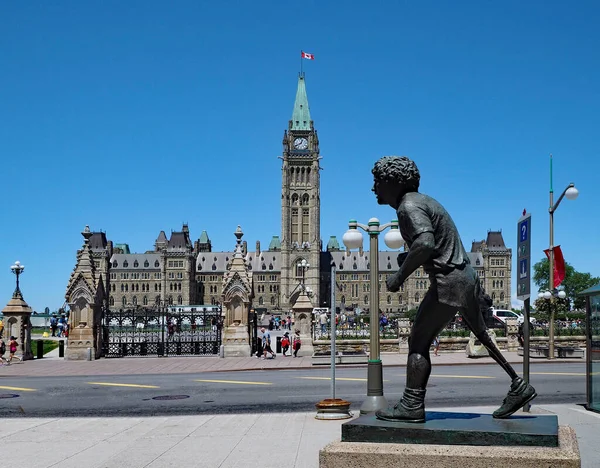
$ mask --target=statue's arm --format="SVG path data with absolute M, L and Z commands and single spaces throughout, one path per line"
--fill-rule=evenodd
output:
M 388 290 L 392 292 L 396 292 L 408 277 L 418 268 L 429 260 L 433 255 L 435 248 L 435 240 L 432 232 L 422 232 L 414 239 L 409 251 L 400 267 L 398 271 L 388 279 L 387 284 Z

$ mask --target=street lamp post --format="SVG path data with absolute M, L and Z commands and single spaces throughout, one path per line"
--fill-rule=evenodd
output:
M 301 287 L 303 292 L 306 292 L 305 281 L 305 274 L 308 269 L 309 269 L 310 265 L 306 260 L 307 259 L 302 259 L 297 265 L 298 267 L 301 271 Z
M 22 300 L 22 294 L 20 290 L 19 282 L 19 278 L 20 274 L 22 274 L 25 268 L 19 261 L 17 261 L 10 267 L 12 272 L 12 273 L 16 275 L 16 288 L 13 294 L 13 298 L 21 298 Z
M 553 164 L 552 155 L 550 155 L 550 181 L 549 204 L 549 215 L 550 219 L 549 228 L 549 250 L 548 254 L 549 258 L 549 287 L 553 292 L 547 291 L 544 294 L 544 298 L 553 300 L 553 297 L 559 297 L 560 292 L 555 293 L 554 280 L 554 213 L 565 196 L 570 200 L 575 200 L 579 193 L 574 184 L 570 183 L 563 191 L 555 204 L 553 199 L 554 195 L 553 186 Z M 555 316 L 553 304 L 551 303 L 550 311 L 549 342 L 549 359 L 554 359 L 554 322 Z
M 380 357 L 379 318 L 379 277 L 378 254 L 378 235 L 389 227 L 390 231 L 383 237 L 387 246 L 392 249 L 398 249 L 403 245 L 403 240 L 399 230 L 397 219 L 382 226 L 377 218 L 371 218 L 367 225 L 361 224 L 354 220 L 349 220 L 349 228 L 343 237 L 343 242 L 349 251 L 358 248 L 362 245 L 362 235 L 357 228 L 359 227 L 369 234 L 370 242 L 370 345 L 367 378 L 367 398 L 359 409 L 362 414 L 370 413 L 387 407 L 387 401 L 383 394 L 383 384 L 382 363 Z

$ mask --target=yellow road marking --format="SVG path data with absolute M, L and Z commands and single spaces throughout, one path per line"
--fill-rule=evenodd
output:
M 365 382 L 368 380 L 365 378 L 340 378 L 336 377 L 336 381 L 340 380 L 341 381 L 358 381 Z M 317 380 L 331 380 L 331 377 L 310 377 L 306 376 L 304 377 L 297 377 L 298 379 Z M 384 382 L 388 382 L 388 380 L 384 380 Z
M 272 385 L 272 383 L 266 382 L 241 381 L 225 380 L 203 380 L 197 379 L 196 382 L 217 383 L 235 384 L 246 385 Z
M 454 378 L 475 379 L 495 379 L 495 377 L 489 376 L 476 376 L 456 375 L 441 375 L 443 374 L 435 375 L 433 374 L 429 377 L 433 377 Z
M 159 388 L 161 387 L 151 385 L 131 384 L 120 383 L 98 382 L 87 382 L 88 384 L 93 385 L 110 386 L 123 387 L 144 388 L 149 388 L 154 389 Z
M 531 375 L 554 375 L 573 376 L 584 376 L 587 374 L 583 373 L 570 373 L 552 372 L 530 372 Z
M 36 391 L 36 389 L 28 388 L 15 387 L 7 386 L 0 386 L 0 389 L 11 390 L 18 391 L 31 392 Z

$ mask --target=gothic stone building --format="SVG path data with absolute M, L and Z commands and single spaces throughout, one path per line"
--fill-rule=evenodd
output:
M 310 114 L 304 76 L 300 74 L 292 116 L 284 133 L 282 155 L 281 234 L 272 238 L 267 249 L 263 250 L 259 241 L 253 251 L 248 250 L 247 243 L 243 241 L 243 252 L 248 270 L 252 270 L 253 308 L 268 311 L 288 313 L 299 294 L 301 280 L 312 292 L 311 301 L 315 307 L 328 307 L 330 302 L 330 265 L 333 260 L 336 266 L 337 305 L 345 308 L 369 310 L 369 253 L 365 251 L 346 253 L 340 246 L 335 236 L 331 236 L 324 250 L 320 230 L 320 168 L 319 140 Z M 94 232 L 90 242 L 97 270 L 101 273 L 109 294 L 109 307 L 116 308 L 135 306 L 150 306 L 160 301 L 172 304 L 190 305 L 217 304 L 222 302 L 224 276 L 233 258 L 234 252 L 214 252 L 207 232 L 203 231 L 198 239 L 192 243 L 188 226 L 184 224 L 181 231 L 172 232 L 169 238 L 161 230 L 154 244 L 154 249 L 141 253 L 131 253 L 127 244 L 113 245 L 104 232 Z M 511 250 L 505 246 L 501 232 L 489 231 L 486 240 L 474 242 L 468 257 L 497 308 L 510 308 Z M 396 252 L 379 252 L 380 282 L 380 310 L 390 313 L 404 311 L 417 307 L 429 286 L 429 280 L 421 268 L 416 271 L 397 294 L 388 293 L 385 288 L 385 278 L 396 270 Z M 305 259 L 311 267 L 304 271 L 297 264 Z M 232 219 L 232 229 L 237 223 Z

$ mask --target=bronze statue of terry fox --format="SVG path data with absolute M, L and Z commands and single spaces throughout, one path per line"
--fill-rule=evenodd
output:
M 491 357 L 502 367 L 512 380 L 509 392 L 502 404 L 493 414 L 493 418 L 507 418 L 537 396 L 535 389 L 518 376 L 512 367 L 505 359 L 488 335 L 485 322 L 480 310 L 480 302 L 483 294 L 478 277 L 471 265 L 454 222 L 441 204 L 434 199 L 418 192 L 420 176 L 416 163 L 406 157 L 387 156 L 377 161 L 372 171 L 374 178 L 374 190 L 379 204 L 386 204 L 396 209 L 401 233 L 410 250 L 398 255 L 399 270 L 388 278 L 386 285 L 389 292 L 397 292 L 408 277 L 422 265 L 430 280 L 430 287 L 419 307 L 410 335 L 406 386 L 404 394 L 395 406 L 377 411 L 376 417 L 383 420 L 421 423 L 425 421 L 425 411 L 424 400 L 431 369 L 429 350 L 431 343 L 458 311 L 469 328 L 487 349 Z

